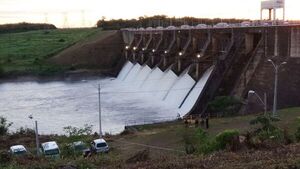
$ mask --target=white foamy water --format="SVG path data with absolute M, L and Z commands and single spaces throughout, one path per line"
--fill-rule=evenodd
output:
M 134 64 L 133 68 L 130 70 L 128 74 L 123 81 L 128 82 L 134 82 L 134 80 L 137 76 L 139 72 L 140 72 L 142 68 L 140 64 L 139 63 L 135 63 L 137 64 Z
M 161 100 L 165 97 L 169 90 L 174 84 L 178 77 L 173 71 L 169 69 L 164 72 L 164 74 L 160 80 L 156 82 L 156 84 L 153 89 L 155 91 L 157 91 L 153 94 Z
M 38 121 L 40 133 L 45 134 L 64 134 L 63 127 L 68 126 L 83 127 L 84 124 L 88 124 L 93 125 L 94 131 L 98 131 L 98 108 L 99 104 L 98 95 L 98 84 L 101 83 L 101 98 L 102 124 L 103 132 L 116 133 L 121 132 L 124 128 L 124 124 L 140 124 L 175 119 L 179 111 L 183 115 L 188 112 L 192 108 L 201 92 L 213 68 L 206 71 L 196 86 L 190 93 L 180 109 L 178 107 L 186 96 L 195 82 L 188 74 L 183 74 L 179 77 L 170 69 L 163 72 L 157 67 L 152 70 L 147 66 L 142 66 L 138 64 L 133 65 L 131 62 L 127 62 L 116 79 L 107 78 L 103 78 L 73 82 L 67 81 L 60 81 L 40 83 L 34 82 L 22 82 L 6 83 L 0 84 L 0 116 L 5 116 L 13 125 L 11 129 L 15 130 L 21 127 L 33 127 L 34 122 L 27 116 L 32 115 Z
M 168 105 L 171 105 L 178 108 L 188 93 L 195 83 L 195 81 L 186 71 L 176 82 L 172 88 L 171 88 L 169 92 L 166 96 L 164 100 Z
M 123 67 L 118 75 L 117 80 L 122 80 L 120 81 L 124 80 L 127 75 L 133 66 L 133 64 L 129 61 L 127 61 Z
M 214 66 L 213 66 L 206 70 L 205 72 L 197 83 L 193 89 L 189 94 L 183 104 L 180 109 L 180 112 L 181 116 L 184 115 L 191 110 L 196 102 L 202 91 L 205 85 L 213 70 Z

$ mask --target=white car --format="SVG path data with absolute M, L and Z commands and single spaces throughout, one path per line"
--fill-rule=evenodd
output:
M 109 147 L 105 140 L 101 138 L 102 139 L 97 139 L 93 141 L 92 141 L 91 145 L 93 150 L 97 152 L 98 153 L 108 153 L 109 151 Z
M 11 146 L 10 149 L 10 153 L 13 155 L 23 155 L 27 153 L 27 152 L 26 148 L 22 145 L 13 145 L 15 146 Z
M 229 27 L 229 24 L 224 22 L 220 22 L 222 23 L 219 23 L 213 26 L 216 28 L 225 28 Z
M 241 23 L 241 27 L 247 27 L 251 26 L 251 23 L 249 21 L 245 21 Z
M 60 157 L 60 150 L 56 142 L 54 141 L 49 141 L 51 142 L 46 142 L 41 144 L 41 150 L 43 154 L 47 157 L 58 158 Z

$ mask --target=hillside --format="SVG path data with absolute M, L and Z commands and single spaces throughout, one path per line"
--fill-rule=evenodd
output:
M 100 34 L 97 34 L 90 38 L 86 40 L 82 41 L 63 51 L 52 58 L 49 61 L 54 64 L 63 66 L 72 65 L 73 68 L 78 69 L 92 69 L 99 70 L 103 73 L 110 73 L 115 71 L 111 69 L 119 66 L 120 57 L 122 56 L 122 51 L 123 45 L 122 38 L 120 32 L 116 31 L 104 31 Z
M 51 75 L 64 72 L 74 68 L 71 63 L 62 62 L 65 64 L 57 65 L 49 62 L 48 59 L 57 54 L 67 48 L 79 42 L 84 41 L 93 41 L 99 38 L 106 37 L 111 34 L 111 32 L 101 31 L 101 29 L 83 28 L 85 29 L 67 29 L 45 30 L 32 31 L 19 33 L 12 33 L 0 34 L 0 69 L 2 66 L 2 75 L 10 76 L 21 75 Z M 84 53 L 85 57 L 89 54 L 88 53 Z

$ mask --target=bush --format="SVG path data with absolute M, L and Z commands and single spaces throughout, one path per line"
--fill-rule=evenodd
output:
M 230 96 L 218 96 L 212 101 L 208 104 L 209 111 L 214 114 L 220 114 L 226 116 L 228 116 L 235 115 L 238 111 L 241 105 L 241 101 L 238 99 L 234 97 Z
M 32 129 L 20 127 L 21 128 L 17 129 L 17 132 L 16 130 L 15 134 L 20 135 L 35 135 L 35 131 Z
M 253 125 L 259 125 L 259 126 L 254 132 L 254 137 L 256 137 L 262 142 L 269 140 L 275 141 L 279 143 L 283 143 L 285 138 L 283 130 L 273 124 L 281 119 L 273 117 L 272 116 L 268 114 L 266 115 L 262 115 L 255 118 L 254 120 L 250 121 L 250 124 Z
M 74 127 L 72 126 L 68 126 L 63 128 L 64 131 L 69 134 L 69 136 L 87 135 L 91 135 L 92 131 L 93 125 L 91 125 L 85 124 L 83 128 Z
M 196 141 L 195 145 L 194 152 L 196 152 L 200 154 L 208 154 L 216 150 L 215 147 L 215 139 L 213 138 L 209 138 L 208 134 L 201 128 L 197 130 L 195 134 L 195 138 L 194 138 Z
M 235 138 L 237 138 L 239 136 L 239 132 L 236 130 L 226 130 L 221 133 L 219 133 L 216 137 L 216 149 L 225 149 L 227 145 L 228 146 L 233 146 L 233 142 Z
M 8 123 L 6 118 L 5 118 L 1 116 L 0 117 L 0 136 L 7 135 L 8 133 L 8 131 L 9 127 L 14 123 Z
M 300 126 L 297 128 L 296 134 L 295 132 L 295 137 L 298 143 L 299 141 L 300 143 Z M 300 117 L 298 117 L 297 120 L 299 124 L 300 125 Z

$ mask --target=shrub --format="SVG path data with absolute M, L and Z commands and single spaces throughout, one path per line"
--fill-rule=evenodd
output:
M 229 116 L 233 115 L 237 113 L 241 104 L 241 101 L 238 99 L 234 97 L 230 96 L 218 96 L 212 101 L 207 105 L 210 107 L 208 107 L 211 112 L 212 113 L 217 114 L 221 114 L 225 116 Z
M 21 128 L 17 129 L 17 132 L 16 130 L 15 134 L 20 135 L 35 135 L 35 131 L 32 129 L 20 127 Z
M 212 152 L 216 150 L 215 147 L 215 143 L 216 143 L 214 139 L 215 138 L 209 138 L 208 134 L 202 129 L 198 129 L 196 132 L 195 136 L 197 141 L 196 146 L 196 151 L 201 154 L 207 154 Z
M 300 143 L 300 126 L 297 128 L 296 134 L 295 132 L 295 137 L 298 143 L 299 141 Z M 298 117 L 297 120 L 300 125 L 300 118 L 300 117 Z
M 68 126 L 63 128 L 64 131 L 70 135 L 68 136 L 84 135 L 91 135 L 92 131 L 93 125 L 91 125 L 85 124 L 83 128 L 74 127 L 72 126 Z
M 284 134 L 283 130 L 273 124 L 275 122 L 280 121 L 280 119 L 272 116 L 268 114 L 266 115 L 262 115 L 255 118 L 254 120 L 250 121 L 250 124 L 253 125 L 259 125 L 259 126 L 254 132 L 254 137 L 256 137 L 262 142 L 266 141 L 267 140 L 272 140 L 278 142 L 283 142 L 284 140 Z
M 8 123 L 6 118 L 5 118 L 1 116 L 0 117 L 0 136 L 7 135 L 8 133 L 8 131 L 9 127 L 14 123 Z
M 236 130 L 226 130 L 222 132 L 217 135 L 215 141 L 216 139 L 216 149 L 225 149 L 227 145 L 228 146 L 233 146 L 234 142 L 233 142 L 235 138 L 237 138 L 239 136 L 239 132 Z

